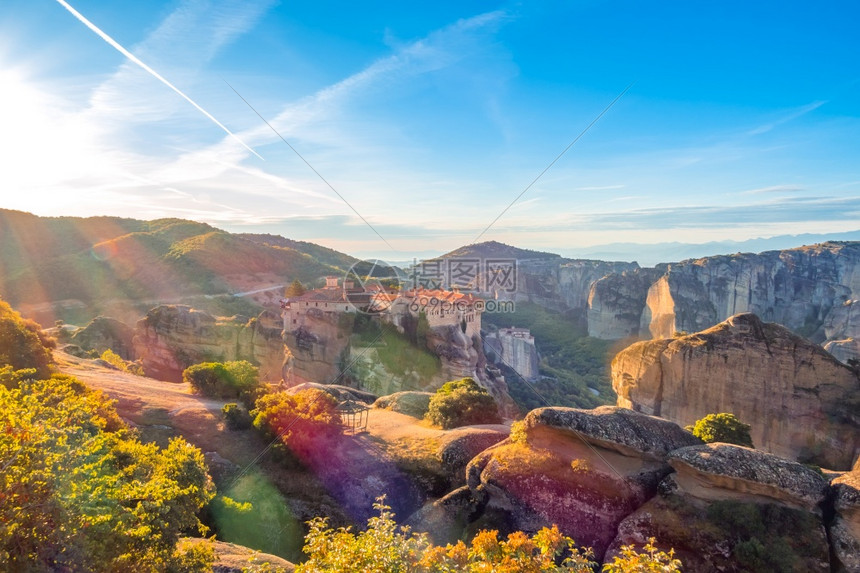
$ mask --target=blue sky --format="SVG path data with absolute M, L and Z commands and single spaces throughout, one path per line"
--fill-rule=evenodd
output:
M 208 113 L 209 117 L 111 46 L 55 0 L 2 0 L 0 19 L 0 206 L 47 215 L 118 215 L 143 218 L 180 217 L 209 222 L 232 231 L 269 232 L 316 242 L 354 254 L 400 259 L 442 252 L 471 242 L 629 83 L 631 89 L 481 238 L 555 251 L 614 242 L 700 242 L 802 233 L 835 233 L 860 229 L 860 6 L 855 2 L 811 3 L 687 2 L 437 2 L 417 8 L 405 2 L 317 3 L 259 0 L 139 2 L 68 1 L 73 8 Z M 386 240 L 387 245 L 258 118 L 225 82 L 247 99 Z

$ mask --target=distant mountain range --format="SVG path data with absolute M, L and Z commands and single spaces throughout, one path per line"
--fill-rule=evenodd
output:
M 564 257 L 617 261 L 636 261 L 640 266 L 651 267 L 661 263 L 675 262 L 688 259 L 695 259 L 709 256 L 743 252 L 759 252 L 771 250 L 780 250 L 829 241 L 860 241 L 860 230 L 842 233 L 783 235 L 766 238 L 759 238 L 742 241 L 718 241 L 696 244 L 692 243 L 670 242 L 652 244 L 632 243 L 616 243 L 578 248 L 561 248 L 557 251 Z

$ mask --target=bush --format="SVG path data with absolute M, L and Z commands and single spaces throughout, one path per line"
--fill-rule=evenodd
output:
M 366 530 L 356 533 L 349 528 L 330 529 L 325 518 L 316 518 L 309 522 L 310 530 L 305 539 L 304 551 L 309 559 L 295 569 L 297 573 L 349 573 L 356 571 L 371 573 L 410 572 L 418 573 L 541 572 L 594 572 L 596 564 L 591 561 L 592 551 L 578 549 L 573 539 L 561 534 L 557 527 L 543 528 L 532 536 L 520 531 L 512 533 L 505 539 L 499 539 L 497 531 L 479 531 L 468 545 L 462 541 L 442 547 L 431 544 L 426 534 L 415 534 L 407 527 L 398 527 L 388 506 L 381 497 L 374 506 L 380 515 L 369 519 Z M 628 573 L 652 571 L 671 573 L 680 571 L 680 562 L 668 554 L 655 550 L 652 539 L 642 555 L 630 547 L 622 548 L 623 555 L 603 568 L 610 573 Z
M 25 320 L 5 302 L 0 299 L 0 367 L 9 365 L 15 370 L 34 368 L 39 376 L 46 377 L 50 375 L 50 365 L 52 358 L 50 350 L 56 345 L 52 340 L 44 336 L 38 324 L 30 320 Z
M 462 379 L 446 383 L 439 389 L 431 399 L 428 411 L 425 417 L 429 421 L 446 429 L 468 425 L 501 423 L 497 402 L 469 376 Z
M 253 420 L 251 418 L 248 412 L 236 403 L 228 403 L 223 406 L 222 411 L 228 429 L 235 431 L 249 429 L 252 425 Z
M 750 425 L 744 423 L 731 413 L 719 413 L 717 414 L 710 414 L 699 420 L 693 426 L 689 426 L 685 428 L 706 443 L 719 442 L 728 443 L 753 448 L 753 444 L 750 434 Z
M 638 553 L 633 546 L 621 546 L 621 556 L 614 557 L 613 562 L 604 564 L 602 569 L 603 573 L 641 573 L 655 572 L 664 573 L 680 573 L 682 564 L 680 560 L 674 558 L 674 550 L 672 549 L 667 553 L 658 550 L 655 545 L 656 539 L 650 538 L 644 548 L 644 553 Z
M 5 420 L 5 431 L 0 438 L 0 532 L 0 571 L 117 571 L 125 569 L 147 572 L 164 571 L 170 562 L 200 563 L 199 557 L 183 559 L 176 545 L 181 533 L 193 527 L 202 528 L 196 513 L 215 493 L 201 451 L 181 439 L 173 439 L 164 450 L 153 444 L 143 444 L 125 428 L 109 401 L 70 376 L 57 375 L 48 380 L 21 380 L 14 390 L 0 385 L 0 419 Z
M 248 405 L 253 404 L 260 387 L 258 368 L 246 361 L 229 361 L 224 363 L 218 362 L 210 362 L 195 364 L 185 369 L 183 373 L 183 381 L 188 382 L 194 390 L 207 396 L 224 399 L 236 398 L 241 399 Z
M 285 391 L 266 394 L 257 400 L 255 413 L 254 426 L 277 438 L 300 459 L 306 459 L 343 433 L 343 425 L 337 409 L 338 403 L 335 398 L 323 391 L 311 388 L 291 394 Z
M 119 370 L 140 376 L 146 376 L 141 365 L 137 363 L 125 360 L 110 349 L 107 349 L 101 354 L 100 359 L 110 364 Z

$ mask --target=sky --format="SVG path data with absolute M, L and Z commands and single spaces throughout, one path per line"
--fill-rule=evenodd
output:
M 556 251 L 613 243 L 708 242 L 804 233 L 840 233 L 860 229 L 860 4 L 853 2 L 613 2 L 596 0 L 529 2 L 340 3 L 261 0 L 181 0 L 134 2 L 83 0 L 0 0 L 0 207 L 47 215 L 112 215 L 147 219 L 177 217 L 203 221 L 233 232 L 266 232 L 319 243 L 355 255 L 400 260 L 445 252 L 477 240 L 496 240 L 522 247 Z

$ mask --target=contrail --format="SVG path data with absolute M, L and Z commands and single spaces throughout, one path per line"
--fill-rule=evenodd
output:
M 227 134 L 237 141 L 245 148 L 260 159 L 264 159 L 257 152 L 244 142 L 213 116 L 170 82 L 134 55 L 117 42 L 110 36 L 104 32 L 64 0 L 56 0 L 62 6 L 81 22 L 127 58 L 139 66 L 176 93 L 188 102 L 204 115 L 218 126 Z

